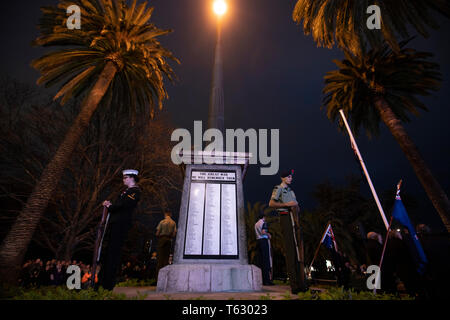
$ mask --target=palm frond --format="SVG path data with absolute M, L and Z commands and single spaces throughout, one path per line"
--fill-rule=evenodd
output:
M 450 14 L 450 2 L 445 0 L 377 0 L 373 1 L 363 0 L 298 0 L 293 10 L 292 17 L 297 24 L 303 23 L 303 30 L 306 35 L 311 35 L 318 46 L 330 48 L 336 44 L 341 48 L 355 53 L 364 52 L 368 49 L 382 46 L 386 42 L 397 52 L 401 49 L 396 38 L 403 39 L 410 37 L 408 30 L 412 29 L 424 37 L 429 37 L 429 28 L 436 29 L 440 26 L 433 14 L 437 12 L 448 18 Z M 365 12 L 370 5 L 377 5 L 380 9 L 381 30 L 371 30 L 366 27 L 366 22 L 370 15 Z
M 42 73 L 37 83 L 48 86 L 61 85 L 54 99 L 61 99 L 61 105 L 76 96 L 84 94 L 90 87 L 91 82 L 96 79 L 108 61 L 113 61 L 117 68 L 117 73 L 109 88 L 106 102 L 111 102 L 118 112 L 128 110 L 134 114 L 154 114 L 155 110 L 162 108 L 164 100 L 168 98 L 164 83 L 164 77 L 173 82 L 177 79 L 167 60 L 181 63 L 170 51 L 162 47 L 157 38 L 173 31 L 159 29 L 149 21 L 153 13 L 153 8 L 147 6 L 147 1 L 138 5 L 136 0 L 128 6 L 125 0 L 76 0 L 72 1 L 60 0 L 56 7 L 45 6 L 41 8 L 43 15 L 39 22 L 40 36 L 32 43 L 37 46 L 53 47 L 57 46 L 58 50 L 48 53 L 32 62 L 32 66 Z M 69 30 L 66 26 L 67 19 L 66 8 L 74 4 L 81 8 L 81 30 Z
M 432 91 L 438 90 L 442 80 L 438 64 L 428 61 L 432 54 L 404 47 L 408 42 L 401 42 L 400 52 L 396 53 L 386 44 L 381 48 L 373 49 L 366 54 L 356 55 L 346 52 L 344 60 L 335 62 L 339 69 L 327 73 L 324 78 L 325 82 L 323 103 L 326 108 L 328 118 L 333 121 L 339 118 L 339 110 L 342 109 L 351 122 L 353 130 L 357 133 L 362 126 L 366 131 L 369 136 L 378 133 L 380 117 L 374 105 L 376 97 L 380 95 L 386 100 L 397 117 L 402 121 L 406 122 L 410 121 L 408 114 L 418 115 L 418 109 L 427 110 L 425 106 L 416 96 L 421 95 L 428 95 Z

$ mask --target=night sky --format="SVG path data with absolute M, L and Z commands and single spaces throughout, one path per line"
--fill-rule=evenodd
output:
M 302 208 L 313 209 L 315 204 L 311 194 L 314 186 L 327 180 L 342 185 L 346 183 L 346 175 L 360 175 L 360 170 L 354 158 L 347 135 L 339 132 L 336 124 L 330 122 L 321 108 L 325 72 L 337 69 L 332 60 L 343 58 L 342 51 L 317 47 L 311 36 L 305 36 L 301 26 L 296 26 L 291 17 L 296 0 L 230 0 L 223 30 L 225 117 L 225 128 L 280 129 L 280 165 L 282 169 L 292 167 L 295 171 L 293 187 Z M 215 39 L 215 18 L 212 13 L 210 0 L 156 0 L 148 2 L 155 8 L 152 20 L 158 27 L 174 29 L 173 33 L 160 38 L 161 42 L 181 60 L 181 65 L 172 64 L 179 80 L 175 85 L 167 84 L 170 99 L 165 103 L 163 112 L 170 116 L 176 127 L 192 129 L 194 120 L 207 120 Z M 448 120 L 450 113 L 448 103 L 450 96 L 449 21 L 439 17 L 442 29 L 433 32 L 429 39 L 417 38 L 408 45 L 416 49 L 434 53 L 433 61 L 440 64 L 443 80 L 441 90 L 422 100 L 430 110 L 406 124 L 406 130 L 418 147 L 431 170 L 444 189 L 449 194 L 450 179 L 449 160 L 450 156 Z M 40 48 L 34 48 L 29 44 L 38 34 L 37 26 L 41 5 L 56 4 L 57 0 L 22 0 L 18 1 L 1 1 L 0 8 L 1 44 L 0 75 L 6 74 L 26 83 L 35 83 L 40 74 L 30 67 L 30 62 L 45 51 Z M 378 194 L 392 188 L 403 178 L 403 191 L 416 196 L 427 217 L 423 220 L 430 223 L 439 222 L 439 218 L 400 148 L 385 126 L 381 124 L 381 135 L 368 140 L 363 131 L 356 139 Z M 259 176 L 259 166 L 254 165 L 249 170 L 245 183 L 245 201 L 268 201 L 273 186 L 279 183 L 279 176 Z M 369 186 L 364 183 L 361 192 L 370 197 Z

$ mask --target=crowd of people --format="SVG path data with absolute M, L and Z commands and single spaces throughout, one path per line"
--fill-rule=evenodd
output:
M 425 263 L 414 247 L 411 236 L 406 228 L 402 230 L 390 230 L 385 248 L 381 266 L 381 285 L 384 292 L 391 293 L 398 293 L 399 287 L 410 295 L 425 298 L 437 298 L 444 294 L 443 288 L 448 287 L 448 278 L 445 271 L 450 266 L 448 253 L 450 249 L 450 245 L 447 237 L 439 237 L 432 233 L 430 228 L 426 225 L 420 224 L 416 226 L 417 239 L 420 241 L 426 259 Z M 374 232 L 369 232 L 367 236 L 367 259 L 370 264 L 379 265 L 383 250 L 383 244 L 386 242 L 381 235 Z
M 65 285 L 70 274 L 71 273 L 67 273 L 67 269 L 70 265 L 79 266 L 81 273 L 81 279 L 84 285 L 89 280 L 91 272 L 91 266 L 80 261 L 75 260 L 71 261 L 52 259 L 45 262 L 42 259 L 38 258 L 34 260 L 28 260 L 22 267 L 21 274 L 19 280 L 19 284 L 24 287 L 56 286 Z M 97 273 L 101 269 L 97 268 Z
M 63 283 L 67 280 L 66 271 L 67 266 L 73 263 L 69 261 L 62 261 L 54 259 L 46 262 L 44 268 L 44 262 L 39 257 L 35 260 L 28 260 L 22 267 L 21 274 L 19 278 L 19 282 L 21 286 L 26 287 L 34 286 L 35 287 L 39 287 L 42 285 L 59 285 Z
M 72 273 L 67 271 L 68 267 L 72 265 L 80 267 L 80 273 L 81 285 L 83 289 L 88 288 L 90 284 L 92 269 L 91 265 L 77 260 L 69 261 L 53 259 L 47 261 L 37 258 L 38 259 L 29 260 L 22 266 L 21 273 L 19 280 L 20 285 L 27 288 L 33 287 L 38 288 L 42 286 L 65 286 L 68 278 Z M 127 261 L 122 264 L 117 278 L 119 282 L 130 280 L 157 280 L 157 253 L 153 252 L 150 259 L 146 262 L 135 262 Z M 101 265 L 97 266 L 95 281 L 98 284 L 98 279 L 101 269 Z
M 374 265 L 379 266 L 381 261 L 380 279 L 381 283 L 381 292 L 392 294 L 405 293 L 415 297 L 429 299 L 441 297 L 447 285 L 443 283 L 448 280 L 444 270 L 448 269 L 449 261 L 448 253 L 450 248 L 448 240 L 440 239 L 432 234 L 428 226 L 421 224 L 416 227 L 416 231 L 428 261 L 421 269 L 420 261 L 416 255 L 407 229 L 401 230 L 390 230 L 386 244 L 383 236 L 375 232 L 369 232 L 365 243 L 366 253 L 366 263 L 359 266 L 352 264 L 348 258 L 339 252 L 333 258 L 333 268 L 320 268 L 334 274 L 338 284 L 346 289 L 353 288 L 366 289 L 368 276 L 372 274 L 367 272 L 368 266 Z

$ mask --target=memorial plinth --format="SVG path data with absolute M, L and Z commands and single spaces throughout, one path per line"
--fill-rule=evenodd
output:
M 242 180 L 242 166 L 247 158 L 237 153 L 224 153 L 224 157 L 218 158 L 201 158 L 211 164 L 197 163 L 201 161 L 191 161 L 195 164 L 187 164 L 185 174 L 173 263 L 161 269 L 158 274 L 157 291 L 164 292 L 215 292 L 238 291 L 258 291 L 262 289 L 262 280 L 261 271 L 258 267 L 248 264 L 245 228 L 243 189 Z

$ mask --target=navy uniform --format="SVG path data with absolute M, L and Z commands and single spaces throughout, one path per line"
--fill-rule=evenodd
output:
M 289 207 L 276 209 L 280 217 L 280 225 L 283 238 L 287 271 L 290 281 L 291 290 L 294 294 L 300 291 L 305 291 L 307 287 L 305 279 L 304 268 L 302 238 L 299 239 L 298 221 L 296 216 L 297 212 L 293 212 L 293 208 Z M 274 202 L 286 203 L 292 201 L 297 201 L 294 191 L 288 186 L 284 187 L 281 184 L 274 187 L 271 198 Z M 292 173 L 284 171 L 281 175 L 282 178 L 286 177 Z
M 105 262 L 103 268 L 102 285 L 104 289 L 111 290 L 114 288 L 116 280 L 116 275 L 119 270 L 121 259 L 121 251 L 127 237 L 128 232 L 131 227 L 133 214 L 141 195 L 141 189 L 137 186 L 133 186 L 123 191 L 115 202 L 108 207 L 108 212 L 110 216 L 107 228 L 108 236 L 107 235 L 108 243 L 106 253 Z M 124 170 L 123 175 L 133 175 L 137 176 L 137 170 Z

